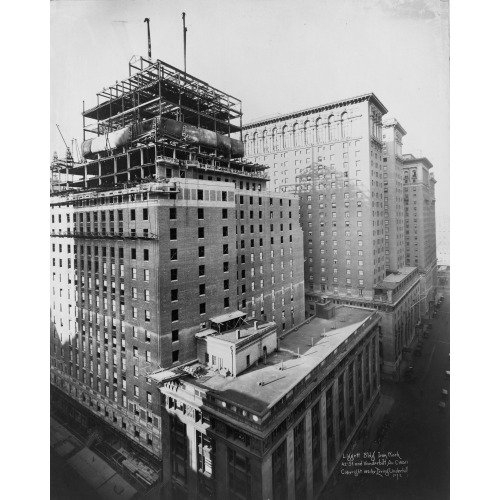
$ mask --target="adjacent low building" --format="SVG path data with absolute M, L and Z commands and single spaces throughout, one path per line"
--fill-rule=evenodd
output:
M 380 317 L 375 310 L 337 305 L 322 317 L 314 318 L 285 336 L 278 336 L 274 322 L 250 321 L 245 318 L 217 318 L 211 323 L 208 335 L 199 335 L 197 340 L 198 360 L 175 369 L 159 371 L 153 375 L 161 387 L 164 449 L 171 449 L 170 457 L 164 461 L 165 495 L 170 498 L 293 499 L 316 499 L 345 451 L 368 422 L 379 396 L 379 353 L 378 344 Z

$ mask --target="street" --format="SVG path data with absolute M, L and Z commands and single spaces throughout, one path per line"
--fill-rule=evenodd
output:
M 395 500 L 406 499 L 439 500 L 448 499 L 450 495 L 450 414 L 449 410 L 450 382 L 445 372 L 449 369 L 450 337 L 450 296 L 449 289 L 440 289 L 445 299 L 432 322 L 432 330 L 424 341 L 421 356 L 414 359 L 415 380 L 411 382 L 401 380 L 400 383 L 383 380 L 381 387 L 381 400 L 386 402 L 390 424 L 377 451 L 384 453 L 398 452 L 401 459 L 409 461 L 407 477 L 396 478 L 367 475 L 358 478 L 339 476 L 336 485 L 331 477 L 323 492 L 320 499 L 360 500 L 364 499 L 377 500 Z M 438 405 L 444 399 L 447 407 L 442 409 Z M 373 448 L 373 443 L 366 443 L 366 451 Z M 441 395 L 444 388 L 449 395 Z

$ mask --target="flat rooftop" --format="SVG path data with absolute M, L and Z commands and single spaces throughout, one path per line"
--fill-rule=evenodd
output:
M 199 377 L 186 376 L 185 380 L 195 385 L 213 392 L 218 399 L 234 403 L 255 414 L 261 414 L 278 402 L 331 353 L 338 348 L 361 327 L 360 333 L 376 316 L 376 310 L 346 306 L 337 306 L 334 318 L 328 319 L 315 318 L 284 337 L 279 343 L 280 350 L 269 354 L 266 364 L 261 363 L 246 370 L 234 378 L 227 378 L 201 364 L 197 364 Z M 339 349 L 340 356 L 344 349 Z M 283 370 L 279 369 L 283 363 Z
M 377 284 L 375 288 L 392 289 L 399 285 L 401 281 L 405 279 L 408 275 L 416 269 L 416 267 L 403 267 L 397 270 L 399 272 L 388 275 L 384 279 L 381 283 Z

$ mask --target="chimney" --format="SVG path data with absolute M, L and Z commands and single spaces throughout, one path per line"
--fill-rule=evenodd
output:
M 258 329 L 258 322 L 256 321 L 254 321 L 254 330 L 257 331 Z
M 240 338 L 241 340 L 241 333 L 240 329 L 238 329 L 236 330 L 237 336 L 238 341 Z

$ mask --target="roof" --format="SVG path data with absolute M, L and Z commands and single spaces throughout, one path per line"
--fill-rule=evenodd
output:
M 382 122 L 384 127 L 389 127 L 393 126 L 399 130 L 402 135 L 406 135 L 407 133 L 405 129 L 404 129 L 396 118 L 383 118 Z
M 378 316 L 375 310 L 348 306 L 338 306 L 333 319 L 315 318 L 308 323 L 303 324 L 297 331 L 293 331 L 279 341 L 280 350 L 269 354 L 265 365 L 261 363 L 246 370 L 236 377 L 227 378 L 200 365 L 204 372 L 204 376 L 199 378 L 187 377 L 186 381 L 212 391 L 215 397 L 235 403 L 253 413 L 259 414 L 265 412 L 289 392 L 331 353 L 340 347 L 351 337 L 365 331 L 365 327 L 372 323 Z M 340 357 L 343 351 L 342 347 L 338 352 Z M 301 357 L 296 357 L 298 351 Z M 258 385 L 263 381 L 265 385 Z M 280 369 L 283 362 L 283 370 Z
M 156 372 L 149 375 L 149 378 L 156 382 L 164 382 L 178 378 L 182 375 L 181 374 L 175 371 L 169 370 L 160 370 Z
M 385 277 L 383 281 L 375 286 L 374 288 L 393 289 L 397 287 L 403 280 L 417 268 L 415 267 L 405 267 L 398 269 L 398 273 L 393 273 Z
M 230 331 L 214 337 L 212 338 L 223 340 L 227 342 L 235 343 L 235 344 L 243 340 L 251 337 L 258 334 L 268 333 L 270 331 L 274 328 L 276 328 L 276 324 L 273 322 L 265 322 L 254 320 L 251 324 L 247 323 L 242 324 L 237 328 Z M 238 339 L 238 329 L 240 332 L 240 336 Z M 255 328 L 254 323 L 257 323 L 257 328 Z
M 272 122 L 277 122 L 287 120 L 296 116 L 297 115 L 309 114 L 338 107 L 355 102 L 360 102 L 368 100 L 377 105 L 384 115 L 389 112 L 376 96 L 372 93 L 363 94 L 363 95 L 336 101 L 313 107 L 287 113 L 274 115 L 264 118 L 257 119 L 244 125 L 241 129 L 245 130 Z
M 204 330 L 195 334 L 195 338 L 204 338 L 210 335 L 217 333 L 217 331 L 213 329 L 207 329 L 205 330 Z
M 422 157 L 418 158 L 411 154 L 406 154 L 404 155 L 403 156 L 403 166 L 417 163 L 421 163 L 425 165 L 428 169 L 433 168 L 433 164 L 425 157 Z
M 221 323 L 234 319 L 245 316 L 247 315 L 241 311 L 235 311 L 230 313 L 229 313 L 210 318 L 210 321 L 214 323 Z

